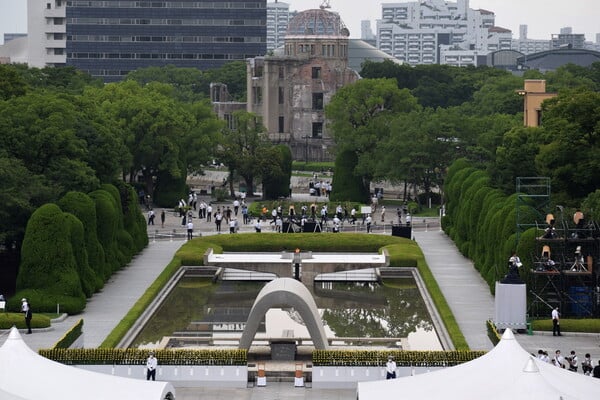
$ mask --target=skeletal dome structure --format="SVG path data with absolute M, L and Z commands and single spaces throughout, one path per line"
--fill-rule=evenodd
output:
M 333 12 L 322 9 L 311 9 L 298 13 L 289 23 L 286 38 L 295 37 L 320 36 L 341 37 L 348 38 L 349 32 L 345 25 L 338 14 Z

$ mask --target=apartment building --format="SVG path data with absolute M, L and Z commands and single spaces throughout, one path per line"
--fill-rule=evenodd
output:
M 459 0 L 455 2 L 440 0 L 427 0 L 399 3 L 382 3 L 382 19 L 377 21 L 377 47 L 398 59 L 413 65 L 418 64 L 478 65 L 478 60 L 489 52 L 511 48 L 512 34 L 510 30 L 495 26 L 495 15 L 491 11 L 469 9 L 469 0 Z

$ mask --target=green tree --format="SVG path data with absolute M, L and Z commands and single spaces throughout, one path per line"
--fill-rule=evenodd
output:
M 237 111 L 233 113 L 234 125 L 233 129 L 224 129 L 220 143 L 220 147 L 218 153 L 218 157 L 221 162 L 229 168 L 231 178 L 235 172 L 240 175 L 246 183 L 247 193 L 251 194 L 254 193 L 254 180 L 264 172 L 261 160 L 269 161 L 266 152 L 272 146 L 266 135 L 264 126 L 259 121 L 255 114 L 244 111 Z
M 536 166 L 541 176 L 548 176 L 552 178 L 553 191 L 574 206 L 583 198 L 598 188 L 598 181 L 596 172 L 600 167 L 600 111 L 600 92 L 580 91 L 566 92 L 544 102 L 541 138 L 542 144 L 539 153 L 536 158 Z
M 16 68 L 10 65 L 0 64 L 0 100 L 6 100 L 15 97 L 21 96 L 25 94 L 27 89 L 27 84 L 23 78 L 16 69 Z
M 375 157 L 378 144 L 390 135 L 389 120 L 399 113 L 414 111 L 419 109 L 416 99 L 405 89 L 398 89 L 396 81 L 392 79 L 363 79 L 353 84 L 345 86 L 334 95 L 331 101 L 326 107 L 326 114 L 331 122 L 331 128 L 338 152 L 350 151 L 356 154 L 357 164 L 353 169 L 355 174 L 362 177 L 367 187 L 376 172 L 379 160 Z
M 263 198 L 268 199 L 277 199 L 280 197 L 288 197 L 290 193 L 290 182 L 292 170 L 292 156 L 291 151 L 287 145 L 277 145 L 267 151 L 261 159 L 261 172 L 263 187 Z

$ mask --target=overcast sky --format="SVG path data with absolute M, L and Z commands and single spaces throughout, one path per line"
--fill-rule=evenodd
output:
M 528 24 L 528 37 L 534 39 L 549 39 L 551 34 L 558 33 L 562 27 L 569 26 L 573 28 L 573 33 L 584 33 L 587 41 L 595 41 L 596 33 L 600 33 L 600 0 L 470 0 L 470 7 L 476 9 L 482 8 L 494 12 L 496 16 L 496 25 L 512 30 L 514 38 L 518 38 L 520 24 Z M 360 38 L 360 20 L 369 19 L 374 31 L 376 26 L 375 20 L 381 17 L 381 1 L 363 0 L 330 0 L 332 10 L 340 13 L 353 38 Z M 3 36 L 5 32 L 16 33 L 25 33 L 27 29 L 26 4 L 28 0 L 0 0 L 0 43 L 3 42 Z M 303 10 L 313 8 L 318 8 L 323 0 L 286 0 L 292 10 Z

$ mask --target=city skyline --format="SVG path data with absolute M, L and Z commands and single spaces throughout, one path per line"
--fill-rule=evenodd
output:
M 519 38 L 519 25 L 524 24 L 528 25 L 528 38 L 549 40 L 552 34 L 558 34 L 561 28 L 569 26 L 573 28 L 573 33 L 584 33 L 586 41 L 595 41 L 596 34 L 600 32 L 600 3 L 595 0 L 571 0 L 567 2 L 559 0 L 470 0 L 470 8 L 477 9 L 484 9 L 494 12 L 496 16 L 496 25 L 511 30 L 515 39 Z M 381 18 L 381 1 L 370 3 L 371 7 L 361 8 L 356 6 L 356 1 L 344 0 L 330 0 L 331 10 L 339 12 L 344 22 L 349 29 L 352 38 L 360 38 L 360 28 L 361 20 L 370 20 L 373 31 L 376 31 L 376 19 Z M 27 33 L 27 9 L 25 0 L 9 1 L 0 1 L 0 39 L 3 43 L 4 33 Z M 284 2 L 290 4 L 290 10 L 296 10 L 300 11 L 319 7 L 321 0 L 289 0 Z

